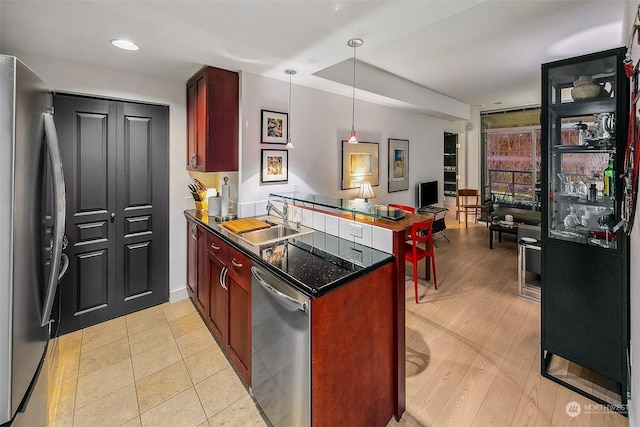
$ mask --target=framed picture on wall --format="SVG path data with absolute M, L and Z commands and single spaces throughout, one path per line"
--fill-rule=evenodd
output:
M 267 150 L 263 149 L 261 152 L 261 183 L 288 182 L 288 150 Z
M 265 144 L 286 144 L 288 136 L 288 114 L 266 110 L 261 110 L 261 142 Z
M 343 140 L 342 143 L 342 170 L 341 189 L 359 188 L 362 182 L 367 181 L 373 186 L 379 185 L 379 172 L 378 168 L 379 156 L 379 144 L 375 143 L 361 142 L 357 144 L 351 144 Z
M 409 186 L 409 141 L 405 140 L 389 138 L 388 141 L 389 153 L 388 157 L 389 161 L 388 172 L 388 192 L 392 192 L 408 190 Z

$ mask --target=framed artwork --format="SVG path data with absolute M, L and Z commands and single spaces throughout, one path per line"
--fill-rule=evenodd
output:
M 359 188 L 361 182 L 368 181 L 373 186 L 379 185 L 379 172 L 378 168 L 379 144 L 375 143 L 361 142 L 357 144 L 350 144 L 344 140 L 342 142 L 342 170 L 341 189 Z
M 267 144 L 286 144 L 288 136 L 288 114 L 266 110 L 261 110 L 261 142 Z
M 261 183 L 288 182 L 288 150 L 262 150 L 261 152 Z
M 409 141 L 405 140 L 389 138 L 388 141 L 389 150 L 388 183 L 388 192 L 392 192 L 408 190 L 409 186 Z

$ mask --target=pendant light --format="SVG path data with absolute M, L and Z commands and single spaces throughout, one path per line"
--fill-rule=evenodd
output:
M 352 127 L 350 135 L 347 143 L 353 144 L 357 144 L 358 142 L 356 135 L 354 126 L 355 118 L 355 98 L 356 76 L 356 48 L 361 46 L 363 44 L 363 40 L 358 38 L 353 38 L 348 41 L 348 45 L 353 48 L 353 75 L 352 98 Z
M 288 119 L 288 124 L 287 139 L 286 148 L 293 148 L 293 145 L 291 141 L 291 128 L 290 124 L 291 120 L 291 87 L 292 75 L 296 75 L 297 71 L 292 69 L 287 69 L 286 71 L 285 69 L 285 74 L 289 75 L 289 88 L 288 111 L 289 114 Z

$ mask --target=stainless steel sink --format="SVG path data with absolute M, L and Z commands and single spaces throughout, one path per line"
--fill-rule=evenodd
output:
M 271 225 L 272 227 L 238 234 L 239 238 L 255 246 L 271 243 L 293 237 L 296 237 L 313 232 L 313 229 L 305 227 L 294 227 L 282 224 L 278 224 L 268 221 L 264 221 Z

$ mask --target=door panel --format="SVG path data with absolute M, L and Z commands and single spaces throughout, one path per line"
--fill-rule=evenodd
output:
M 196 104 L 196 93 L 195 84 L 192 83 L 187 85 L 187 131 L 188 135 L 187 140 L 187 168 L 194 168 L 196 164 L 192 164 L 192 160 L 197 151 L 196 144 L 196 113 L 197 109 Z
M 152 171 L 151 156 L 151 119 L 147 117 L 130 117 L 124 116 L 124 146 L 125 164 L 126 190 L 125 195 L 126 199 L 125 204 L 127 207 L 138 206 L 151 206 L 151 194 L 150 171 Z
M 232 273 L 228 273 L 227 279 L 229 306 L 228 348 L 245 381 L 250 382 L 251 359 L 252 355 L 251 350 L 251 284 Z M 248 265 L 247 270 L 251 267 Z
M 204 75 L 195 82 L 196 88 L 195 92 L 196 96 L 196 108 L 197 114 L 195 126 L 196 144 L 195 143 L 196 155 L 196 170 L 203 170 L 205 167 L 205 149 L 207 138 L 207 99 L 206 80 Z
M 100 239 L 107 240 L 108 225 L 108 221 L 98 221 L 96 222 L 81 224 L 77 224 L 77 243 L 80 244 L 88 242 L 102 240 Z
M 60 334 L 89 326 L 116 316 L 116 230 L 111 221 L 110 213 L 116 210 L 116 178 L 114 173 L 109 173 L 108 166 L 116 163 L 116 105 L 110 101 L 59 95 L 54 96 L 55 116 L 66 183 L 67 204 L 66 231 L 69 243 L 66 252 L 70 260 L 69 268 L 60 285 Z
M 222 286 L 220 279 L 225 265 L 211 252 L 206 251 L 206 259 L 207 267 L 205 276 L 206 280 L 204 283 L 199 282 L 197 290 L 199 295 L 202 287 L 206 286 L 207 293 L 202 292 L 202 296 L 210 298 L 207 302 L 208 315 L 207 318 L 212 332 L 218 339 L 221 345 L 225 345 L 227 334 L 227 292 Z
M 168 121 L 168 107 L 160 106 L 120 102 L 117 108 L 120 127 L 118 131 L 119 138 L 117 171 L 119 195 L 116 218 L 118 238 L 118 271 L 123 271 L 123 286 L 117 288 L 118 298 L 122 313 L 128 313 L 152 306 L 168 300 Z
M 198 258 L 199 228 L 194 222 L 187 220 L 187 237 L 188 241 L 187 246 L 187 289 L 190 297 L 196 298 L 197 285 L 199 264 L 203 264 L 204 258 L 200 263 Z M 201 238 L 206 239 L 206 236 Z
M 150 264 L 151 246 L 150 242 L 143 242 L 138 244 L 129 245 L 125 248 L 126 252 L 125 257 L 125 270 L 128 274 L 125 278 L 125 282 L 124 297 L 125 301 L 131 298 L 144 296 L 148 293 L 153 291 L 150 285 L 150 276 L 151 266 Z
M 99 309 L 107 308 L 109 303 L 108 298 L 109 294 L 108 289 L 108 257 L 106 248 L 101 250 L 77 254 L 76 259 L 78 282 L 83 283 L 83 286 L 77 288 L 77 298 L 74 315 L 85 313 Z
M 56 94 L 54 98 L 55 113 L 67 183 L 67 223 L 70 263 L 69 272 L 62 281 L 60 298 L 61 314 L 60 333 L 66 333 L 157 304 L 168 301 L 168 107 Z
M 76 145 L 75 167 L 77 171 L 76 190 L 76 204 L 77 212 L 87 213 L 105 211 L 109 209 L 108 193 L 114 182 L 109 182 L 110 178 L 107 169 L 107 164 L 109 160 L 109 155 L 113 156 L 115 147 L 115 134 L 110 135 L 109 122 L 109 112 L 98 114 L 92 114 L 75 111 L 76 128 L 74 134 Z M 109 108 L 108 102 L 99 107 Z M 116 119 L 112 115 L 111 120 Z

